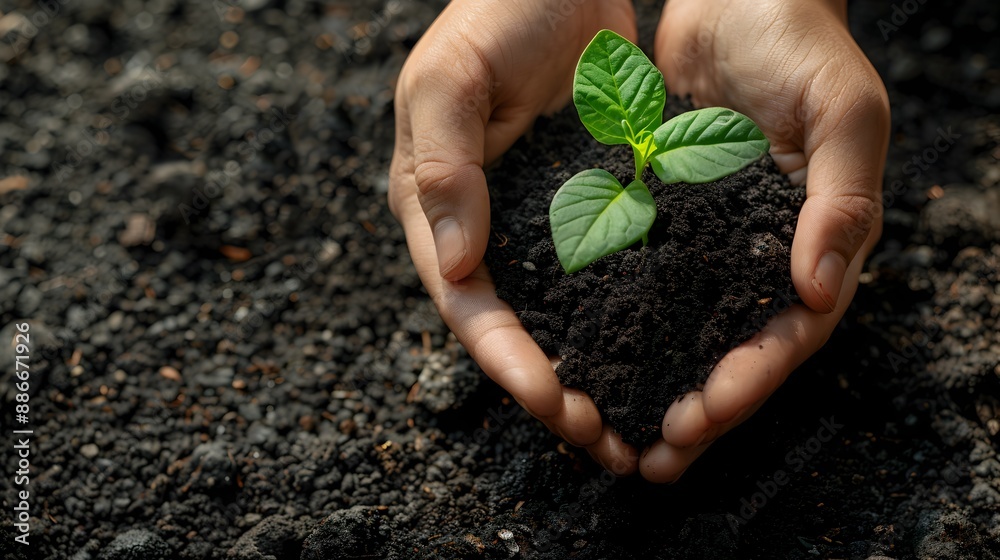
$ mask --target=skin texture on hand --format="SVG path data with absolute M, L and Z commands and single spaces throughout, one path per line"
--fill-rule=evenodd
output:
M 453 0 L 419 41 L 401 71 L 396 90 L 396 144 L 390 171 L 389 205 L 403 226 L 413 262 L 424 285 L 446 323 L 485 372 L 509 392 L 530 413 L 571 444 L 585 447 L 618 475 L 626 475 L 636 470 L 636 456 L 614 457 L 611 450 L 623 450 L 619 439 L 603 424 L 594 402 L 582 392 L 560 386 L 551 362 L 525 330 L 510 307 L 496 296 L 495 287 L 482 261 L 490 230 L 489 201 L 483 166 L 503 153 L 530 127 L 537 116 L 558 110 L 570 100 L 573 74 L 580 54 L 598 30 L 609 28 L 634 41 L 637 34 L 631 0 L 607 0 L 567 3 L 561 0 Z
M 796 367 L 826 342 L 854 296 L 863 262 L 881 234 L 881 186 L 890 125 L 888 98 L 881 80 L 847 30 L 845 2 L 829 0 L 669 0 L 657 31 L 655 57 L 671 92 L 681 95 L 690 94 L 696 106 L 722 105 L 744 113 L 756 121 L 771 142 L 771 154 L 783 172 L 806 184 L 807 199 L 801 211 L 792 247 L 792 280 L 803 302 L 770 321 L 763 331 L 725 356 L 711 373 L 703 391 L 689 394 L 671 405 L 664 418 L 663 437 L 640 457 L 640 471 L 649 481 L 674 481 L 716 439 L 752 415 Z
M 697 106 L 724 105 L 754 118 L 772 143 L 772 154 L 783 171 L 807 183 L 807 194 L 792 249 L 792 279 L 803 302 L 774 319 L 757 336 L 728 354 L 714 369 L 704 389 L 680 399 L 666 411 L 662 438 L 640 456 L 604 424 L 592 400 L 582 392 L 560 386 L 550 361 L 523 328 L 510 306 L 496 297 L 494 284 L 482 262 L 489 234 L 489 203 L 483 166 L 507 150 L 538 116 L 559 109 L 569 101 L 573 74 L 579 55 L 598 30 L 609 28 L 634 41 L 637 34 L 630 0 L 594 0 L 580 3 L 557 0 L 453 0 L 417 45 L 401 71 L 396 94 L 397 139 L 390 171 L 389 205 L 403 226 L 415 268 L 446 323 L 487 374 L 536 417 L 571 444 L 585 447 L 602 466 L 621 476 L 637 470 L 654 482 L 675 481 L 713 440 L 748 418 L 800 363 L 825 343 L 852 299 L 863 262 L 881 232 L 881 181 L 889 130 L 888 102 L 881 80 L 848 33 L 842 0 L 669 0 L 658 28 L 655 57 L 672 94 L 691 94 Z

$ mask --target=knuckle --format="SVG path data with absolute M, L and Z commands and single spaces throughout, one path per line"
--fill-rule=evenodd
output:
M 404 190 L 401 186 L 398 178 L 391 175 L 390 180 L 389 190 L 387 194 L 387 201 L 388 207 L 392 215 L 399 221 L 401 217 L 400 213 L 403 202 Z
M 885 87 L 878 75 L 868 63 L 859 67 L 846 70 L 847 75 L 856 76 L 845 83 L 844 88 L 845 92 L 849 91 L 851 95 L 844 95 L 844 102 L 848 105 L 843 111 L 846 120 L 855 120 L 868 126 L 874 126 L 887 131 L 890 126 L 890 109 L 888 97 Z
M 424 197 L 437 197 L 447 192 L 451 177 L 453 177 L 457 170 L 455 165 L 436 159 L 426 159 L 417 163 L 415 167 L 414 178 L 417 188 L 417 192 Z
M 448 325 L 454 319 L 452 311 L 449 305 L 449 301 L 443 290 L 429 290 L 428 293 L 433 304 L 444 322 Z
M 412 185 L 412 157 L 407 154 L 402 154 L 398 144 L 390 164 L 387 201 L 390 212 L 399 220 L 401 216 L 400 212 L 406 199 L 415 195 Z
M 876 126 L 881 130 L 887 130 L 890 126 L 890 108 L 887 93 L 881 81 L 876 76 L 864 80 L 858 91 L 857 98 L 854 108 L 863 122 L 870 123 Z
M 836 207 L 855 222 L 871 222 L 873 217 L 881 215 L 881 210 L 882 206 L 880 200 L 867 194 L 845 194 L 836 195 Z
M 852 194 L 846 193 L 833 196 L 831 207 L 839 216 L 846 229 L 855 233 L 852 238 L 859 237 L 862 242 L 871 230 L 881 223 L 883 209 L 881 200 L 866 194 Z
M 417 58 L 410 61 L 401 74 L 400 83 L 404 96 L 428 95 L 439 95 L 445 97 L 458 109 L 488 106 L 492 97 L 490 85 L 493 81 L 493 71 L 489 60 L 476 45 L 470 41 L 460 38 L 440 41 L 432 45 Z M 465 53 L 458 57 L 455 53 Z
M 407 106 L 409 99 L 416 90 L 415 86 L 418 81 L 418 77 L 421 73 L 426 72 L 422 58 L 417 54 L 411 54 L 405 61 L 401 69 L 397 79 L 394 97 L 394 103 L 397 108 Z
M 457 190 L 478 174 L 482 173 L 481 164 L 474 163 L 471 157 L 457 160 L 451 155 L 439 151 L 435 153 L 425 153 L 417 158 L 413 176 L 417 194 L 422 198 L 423 203 L 434 203 L 439 200 L 454 196 Z M 455 163 L 461 160 L 465 163 Z
M 829 62 L 827 71 L 823 72 L 823 78 L 810 85 L 806 96 L 817 110 L 812 114 L 813 126 L 824 130 L 825 134 L 835 136 L 846 127 L 853 128 L 863 127 L 869 130 L 877 130 L 887 136 L 891 125 L 889 101 L 885 87 L 875 69 L 865 60 L 852 60 L 840 62 Z

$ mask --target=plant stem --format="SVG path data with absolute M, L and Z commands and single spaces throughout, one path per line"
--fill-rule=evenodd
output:
M 641 180 L 643 171 L 647 162 L 646 161 L 645 154 L 640 153 L 640 147 L 634 144 L 632 144 L 635 162 L 635 167 L 636 171 L 635 180 Z

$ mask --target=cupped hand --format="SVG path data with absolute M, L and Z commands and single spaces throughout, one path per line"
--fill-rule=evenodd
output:
M 863 262 L 881 233 L 881 186 L 890 125 L 888 98 L 880 78 L 848 32 L 845 0 L 668 0 L 657 32 L 655 57 L 671 93 L 690 94 L 696 106 L 726 106 L 752 117 L 771 141 L 771 154 L 782 171 L 806 185 L 807 197 L 800 214 L 791 251 L 791 275 L 802 302 L 771 320 L 760 333 L 725 356 L 712 372 L 702 391 L 688 394 L 671 405 L 663 421 L 663 437 L 642 454 L 639 467 L 645 479 L 664 482 L 676 480 L 713 441 L 751 416 L 799 364 L 823 345 L 846 310 L 856 290 Z
M 585 447 L 605 466 L 621 476 L 636 470 L 636 459 L 603 422 L 594 402 L 582 392 L 562 387 L 547 356 L 529 336 L 510 307 L 496 297 L 494 284 L 482 262 L 490 230 L 489 199 L 483 165 L 499 157 L 529 128 L 537 116 L 557 110 L 569 102 L 573 75 L 580 54 L 597 31 L 607 27 L 634 40 L 636 29 L 631 1 L 618 0 L 584 3 L 559 0 L 453 0 L 413 49 L 399 76 L 396 93 L 396 143 L 390 170 L 389 205 L 403 226 L 413 262 L 424 285 L 446 323 L 488 376 L 505 388 L 529 412 L 570 443 Z

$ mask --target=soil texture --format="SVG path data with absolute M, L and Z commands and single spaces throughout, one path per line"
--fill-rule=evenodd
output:
M 828 344 L 797 371 L 753 418 L 714 444 L 676 485 L 658 487 L 604 473 L 584 453 L 561 442 L 481 374 L 438 317 L 411 264 L 401 229 L 386 208 L 387 170 L 393 143 L 392 87 L 404 59 L 445 1 L 159 0 L 42 2 L 0 1 L 0 431 L 0 558 L 69 560 L 528 559 L 534 560 L 707 559 L 995 560 L 1000 557 L 1000 290 L 1000 240 L 995 224 L 1000 184 L 1000 3 L 851 2 L 851 29 L 886 81 L 893 106 L 893 140 L 886 169 L 885 229 L 854 303 Z M 31 323 L 30 422 L 14 421 L 13 324 Z M 17 483 L 12 429 L 31 428 L 29 486 Z M 20 490 L 30 491 L 31 532 L 28 547 L 14 542 L 14 511 Z M 649 39 L 663 3 L 638 1 L 643 36 Z
M 798 300 L 790 279 L 790 249 L 797 217 L 805 196 L 804 188 L 793 187 L 778 172 L 769 157 L 715 183 L 665 185 L 647 168 L 643 178 L 657 203 L 657 215 L 647 242 L 601 259 L 573 275 L 566 275 L 557 259 L 548 219 L 548 207 L 558 187 L 578 172 L 600 165 L 627 184 L 634 174 L 633 153 L 628 146 L 604 146 L 591 138 L 571 106 L 552 119 L 538 122 L 533 133 L 514 147 L 488 179 L 492 189 L 492 236 L 486 259 L 500 296 L 516 310 L 523 324 L 545 351 L 562 359 L 556 371 L 564 385 L 585 390 L 625 441 L 641 448 L 660 437 L 663 415 L 671 402 L 704 383 L 717 361 L 729 350 L 750 337 L 778 312 Z M 688 108 L 672 98 L 664 118 L 670 118 Z

